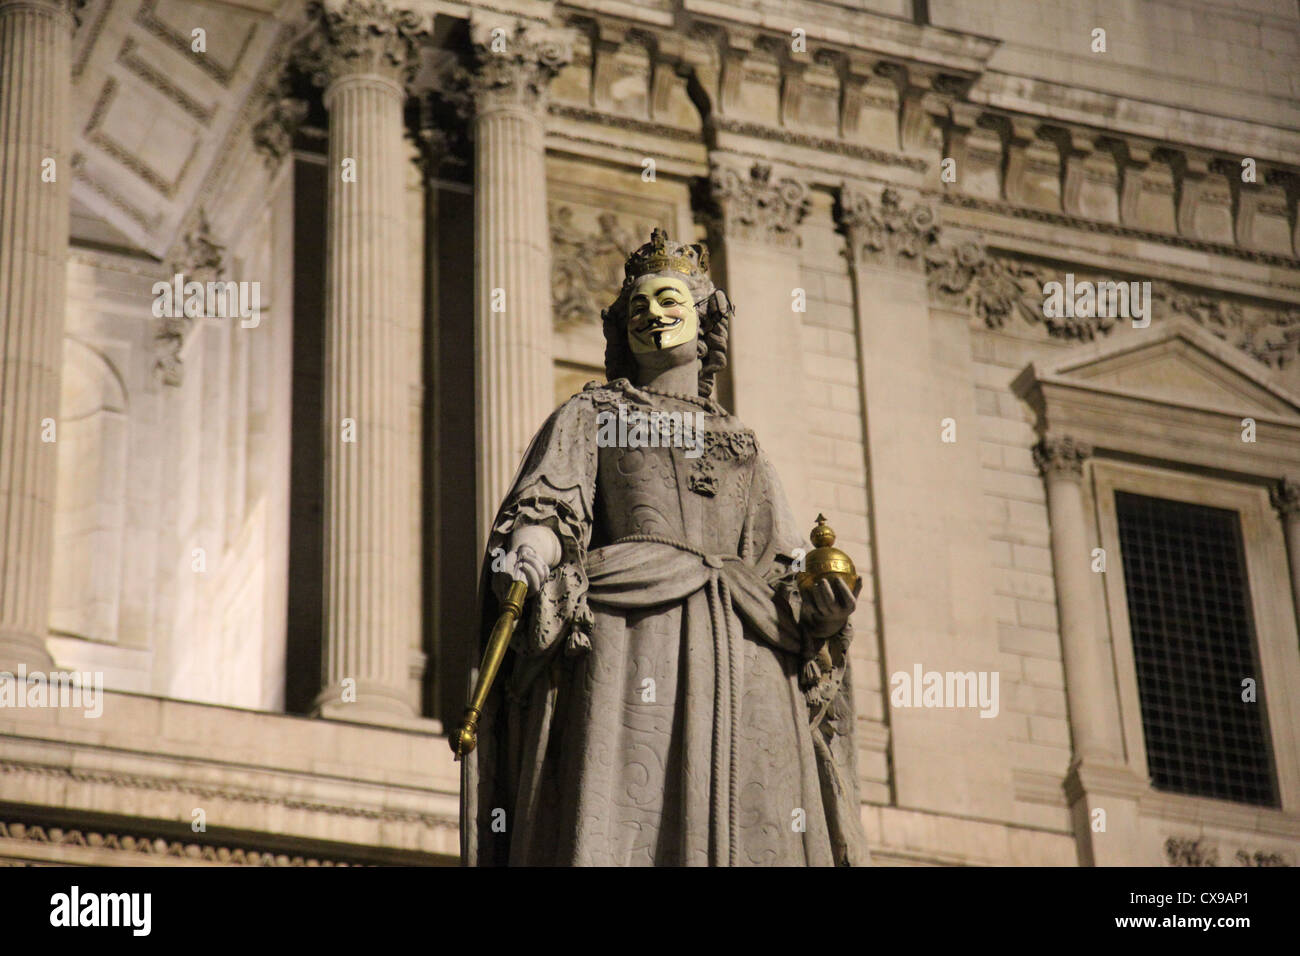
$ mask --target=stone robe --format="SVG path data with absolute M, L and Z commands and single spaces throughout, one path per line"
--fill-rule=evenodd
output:
M 493 526 L 484 567 L 483 638 L 499 612 L 488 585 L 493 549 L 508 549 L 510 533 L 521 521 L 549 526 L 562 543 L 563 557 L 536 597 L 529 600 L 480 726 L 479 748 L 465 760 L 462 817 L 463 861 L 474 865 L 822 865 L 868 862 L 858 816 L 852 704 L 846 657 L 810 691 L 801 690 L 800 674 L 811 655 L 797 625 L 799 598 L 791 567 L 801 542 L 775 474 L 750 432 L 718 407 L 704 419 L 703 454 L 692 458 L 690 435 L 681 447 L 601 447 L 600 428 L 619 410 L 701 413 L 697 406 L 637 389 L 624 379 L 602 386 L 592 385 L 559 408 L 536 436 Z M 831 641 L 843 652 L 848 628 Z

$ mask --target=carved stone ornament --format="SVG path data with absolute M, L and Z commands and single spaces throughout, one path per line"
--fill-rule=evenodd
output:
M 602 310 L 618 296 L 623 279 L 623 262 L 638 244 L 637 233 L 625 227 L 616 214 L 604 211 L 597 218 L 598 232 L 580 232 L 574 222 L 574 210 L 564 204 L 553 209 L 551 227 L 553 316 L 557 329 L 598 322 Z
M 979 242 L 967 241 L 956 244 L 936 244 L 927 251 L 925 265 L 930 296 L 939 304 L 962 304 L 989 329 L 1001 329 L 1017 315 L 1030 324 L 1056 321 L 1043 319 L 1041 305 L 1043 283 L 1049 281 L 1051 272 L 1045 267 L 1015 259 L 995 259 Z M 1055 334 L 1068 338 L 1070 330 L 1062 326 Z
M 1217 845 L 1205 838 L 1189 838 L 1169 837 L 1165 842 L 1165 857 L 1171 865 L 1189 867 L 1213 867 L 1219 865 L 1219 849 Z M 1254 867 L 1287 867 L 1291 865 L 1286 856 L 1281 853 L 1242 847 L 1237 849 L 1233 855 L 1236 865 Z
M 308 102 L 291 96 L 286 79 L 282 78 L 265 91 L 259 115 L 251 130 L 251 137 L 255 149 L 265 157 L 268 167 L 275 168 L 291 150 L 293 136 L 308 113 Z
M 1168 861 L 1172 866 L 1193 867 L 1212 867 L 1218 865 L 1218 847 L 1204 838 L 1195 839 L 1170 837 L 1165 841 L 1165 853 Z
M 709 181 L 709 197 L 713 210 L 716 225 L 720 225 L 725 233 L 750 241 L 759 241 L 796 248 L 800 245 L 798 228 L 810 206 L 807 187 L 791 177 L 774 178 L 772 165 L 757 161 L 746 169 L 731 162 L 714 162 Z
M 1237 849 L 1235 856 L 1236 861 L 1239 865 L 1257 867 L 1287 867 L 1291 865 L 1283 854 L 1275 852 L 1258 851 L 1251 851 L 1244 849 Z
M 901 193 L 891 188 L 883 189 L 877 202 L 864 190 L 847 188 L 840 193 L 839 222 L 847 235 L 854 254 L 873 264 L 899 266 L 921 269 L 926 267 L 928 250 L 938 241 L 940 231 L 933 208 L 921 201 L 906 206 Z
M 167 281 L 177 274 L 183 275 L 185 282 L 204 282 L 223 280 L 226 272 L 225 247 L 214 241 L 205 212 L 200 208 L 196 225 L 183 236 L 177 255 L 169 263 Z M 176 307 L 174 315 L 162 317 L 154 341 L 156 357 L 155 370 L 163 384 L 176 387 L 184 382 L 181 354 L 186 340 L 197 320 L 193 317 L 185 315 L 182 308 Z
M 1037 443 L 1032 450 L 1034 462 L 1044 477 L 1062 476 L 1081 480 L 1084 461 L 1093 454 L 1092 446 L 1069 437 L 1045 439 Z
M 308 36 L 298 55 L 302 66 L 311 72 L 316 83 L 322 87 L 343 76 L 362 74 L 377 74 L 399 82 L 409 81 L 418 65 L 418 43 L 422 33 L 421 17 L 410 10 L 394 9 L 381 0 L 348 0 L 337 7 L 315 0 L 308 9 L 309 16 L 319 24 L 319 29 Z
M 549 83 L 573 58 L 572 39 L 566 31 L 523 22 L 474 17 L 471 21 L 471 67 L 452 70 L 440 85 L 442 93 L 466 116 L 472 110 L 480 113 L 503 108 L 522 108 L 533 111 L 543 108 Z
M 702 433 L 703 443 L 703 454 L 689 465 L 688 486 L 696 494 L 711 498 L 717 495 L 719 488 L 719 478 L 718 474 L 720 463 L 728 459 L 743 462 L 750 460 L 756 453 L 757 447 L 754 434 L 748 430 L 719 432 L 711 431 Z
M 1046 316 L 1043 308 L 1045 283 L 1061 280 L 1070 267 L 991 253 L 978 241 L 967 241 L 959 243 L 934 242 L 925 252 L 925 267 L 930 296 L 937 304 L 962 307 L 988 329 L 1005 329 L 1017 318 L 1026 326 L 1041 329 L 1048 337 L 1070 341 L 1092 341 L 1109 334 L 1127 320 L 1105 315 Z M 1240 302 L 1158 280 L 1151 282 L 1152 321 L 1187 317 L 1270 368 L 1281 370 L 1300 360 L 1300 307 Z M 1124 276 L 1097 276 L 1102 280 L 1123 280 Z
M 1272 505 L 1283 518 L 1300 513 L 1300 481 L 1288 477 L 1280 480 L 1270 488 L 1270 497 Z

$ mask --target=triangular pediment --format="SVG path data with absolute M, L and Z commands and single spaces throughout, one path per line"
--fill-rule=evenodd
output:
M 1196 324 L 1180 320 L 1158 329 L 1127 329 L 1093 347 L 1075 350 L 1054 361 L 1036 363 L 1026 370 L 1039 383 L 1073 386 L 1131 398 L 1210 411 L 1288 419 L 1300 417 L 1300 398 L 1291 395 L 1271 380 L 1266 369 Z

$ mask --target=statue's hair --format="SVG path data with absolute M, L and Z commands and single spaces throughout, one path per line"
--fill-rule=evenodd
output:
M 689 275 L 667 271 L 653 274 L 679 279 L 685 282 L 692 296 L 699 321 L 699 335 L 697 341 L 697 356 L 701 362 L 698 391 L 702 397 L 711 399 L 717 373 L 726 367 L 729 326 L 734 311 L 724 291 L 716 288 L 708 276 L 700 273 Z M 616 300 L 602 312 L 602 324 L 606 342 L 605 357 L 605 371 L 608 382 L 623 378 L 634 380 L 637 367 L 627 337 L 627 326 L 630 298 L 635 282 L 630 279 L 624 283 Z

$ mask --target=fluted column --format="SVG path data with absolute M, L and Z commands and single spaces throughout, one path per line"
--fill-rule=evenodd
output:
M 1034 460 L 1044 477 L 1051 532 L 1051 547 L 1071 728 L 1076 762 L 1123 763 L 1122 733 L 1114 690 L 1114 677 L 1106 655 L 1106 629 L 1100 619 L 1096 575 L 1091 569 L 1092 554 L 1088 539 L 1082 492 L 1083 463 L 1092 453 L 1091 447 L 1067 437 L 1046 439 L 1033 448 Z
M 47 668 L 52 662 L 45 645 L 48 624 L 57 439 L 69 221 L 69 169 L 67 149 L 70 87 L 70 48 L 75 0 L 0 0 L 0 671 Z
M 326 83 L 324 100 L 329 113 L 329 174 L 326 281 L 326 365 L 325 382 L 326 534 L 324 688 L 316 701 L 320 715 L 345 719 L 382 719 L 387 715 L 412 716 L 408 679 L 409 650 L 417 622 L 410 597 L 411 532 L 416 522 L 408 486 L 411 432 L 409 424 L 408 283 L 405 203 L 408 151 L 403 139 L 404 83 L 415 61 L 418 17 L 377 2 L 350 0 L 341 6 L 319 8 L 322 41 L 317 65 Z
M 1278 482 L 1271 490 L 1272 502 L 1282 521 L 1288 555 L 1294 605 L 1297 615 L 1300 615 L 1300 480 L 1288 477 Z
M 474 111 L 475 171 L 475 273 L 477 500 L 479 542 L 485 543 L 489 527 L 530 440 L 554 406 L 549 227 L 547 222 L 544 113 L 547 84 L 573 55 L 566 36 L 557 30 L 478 16 L 470 22 L 476 68 L 468 77 Z

